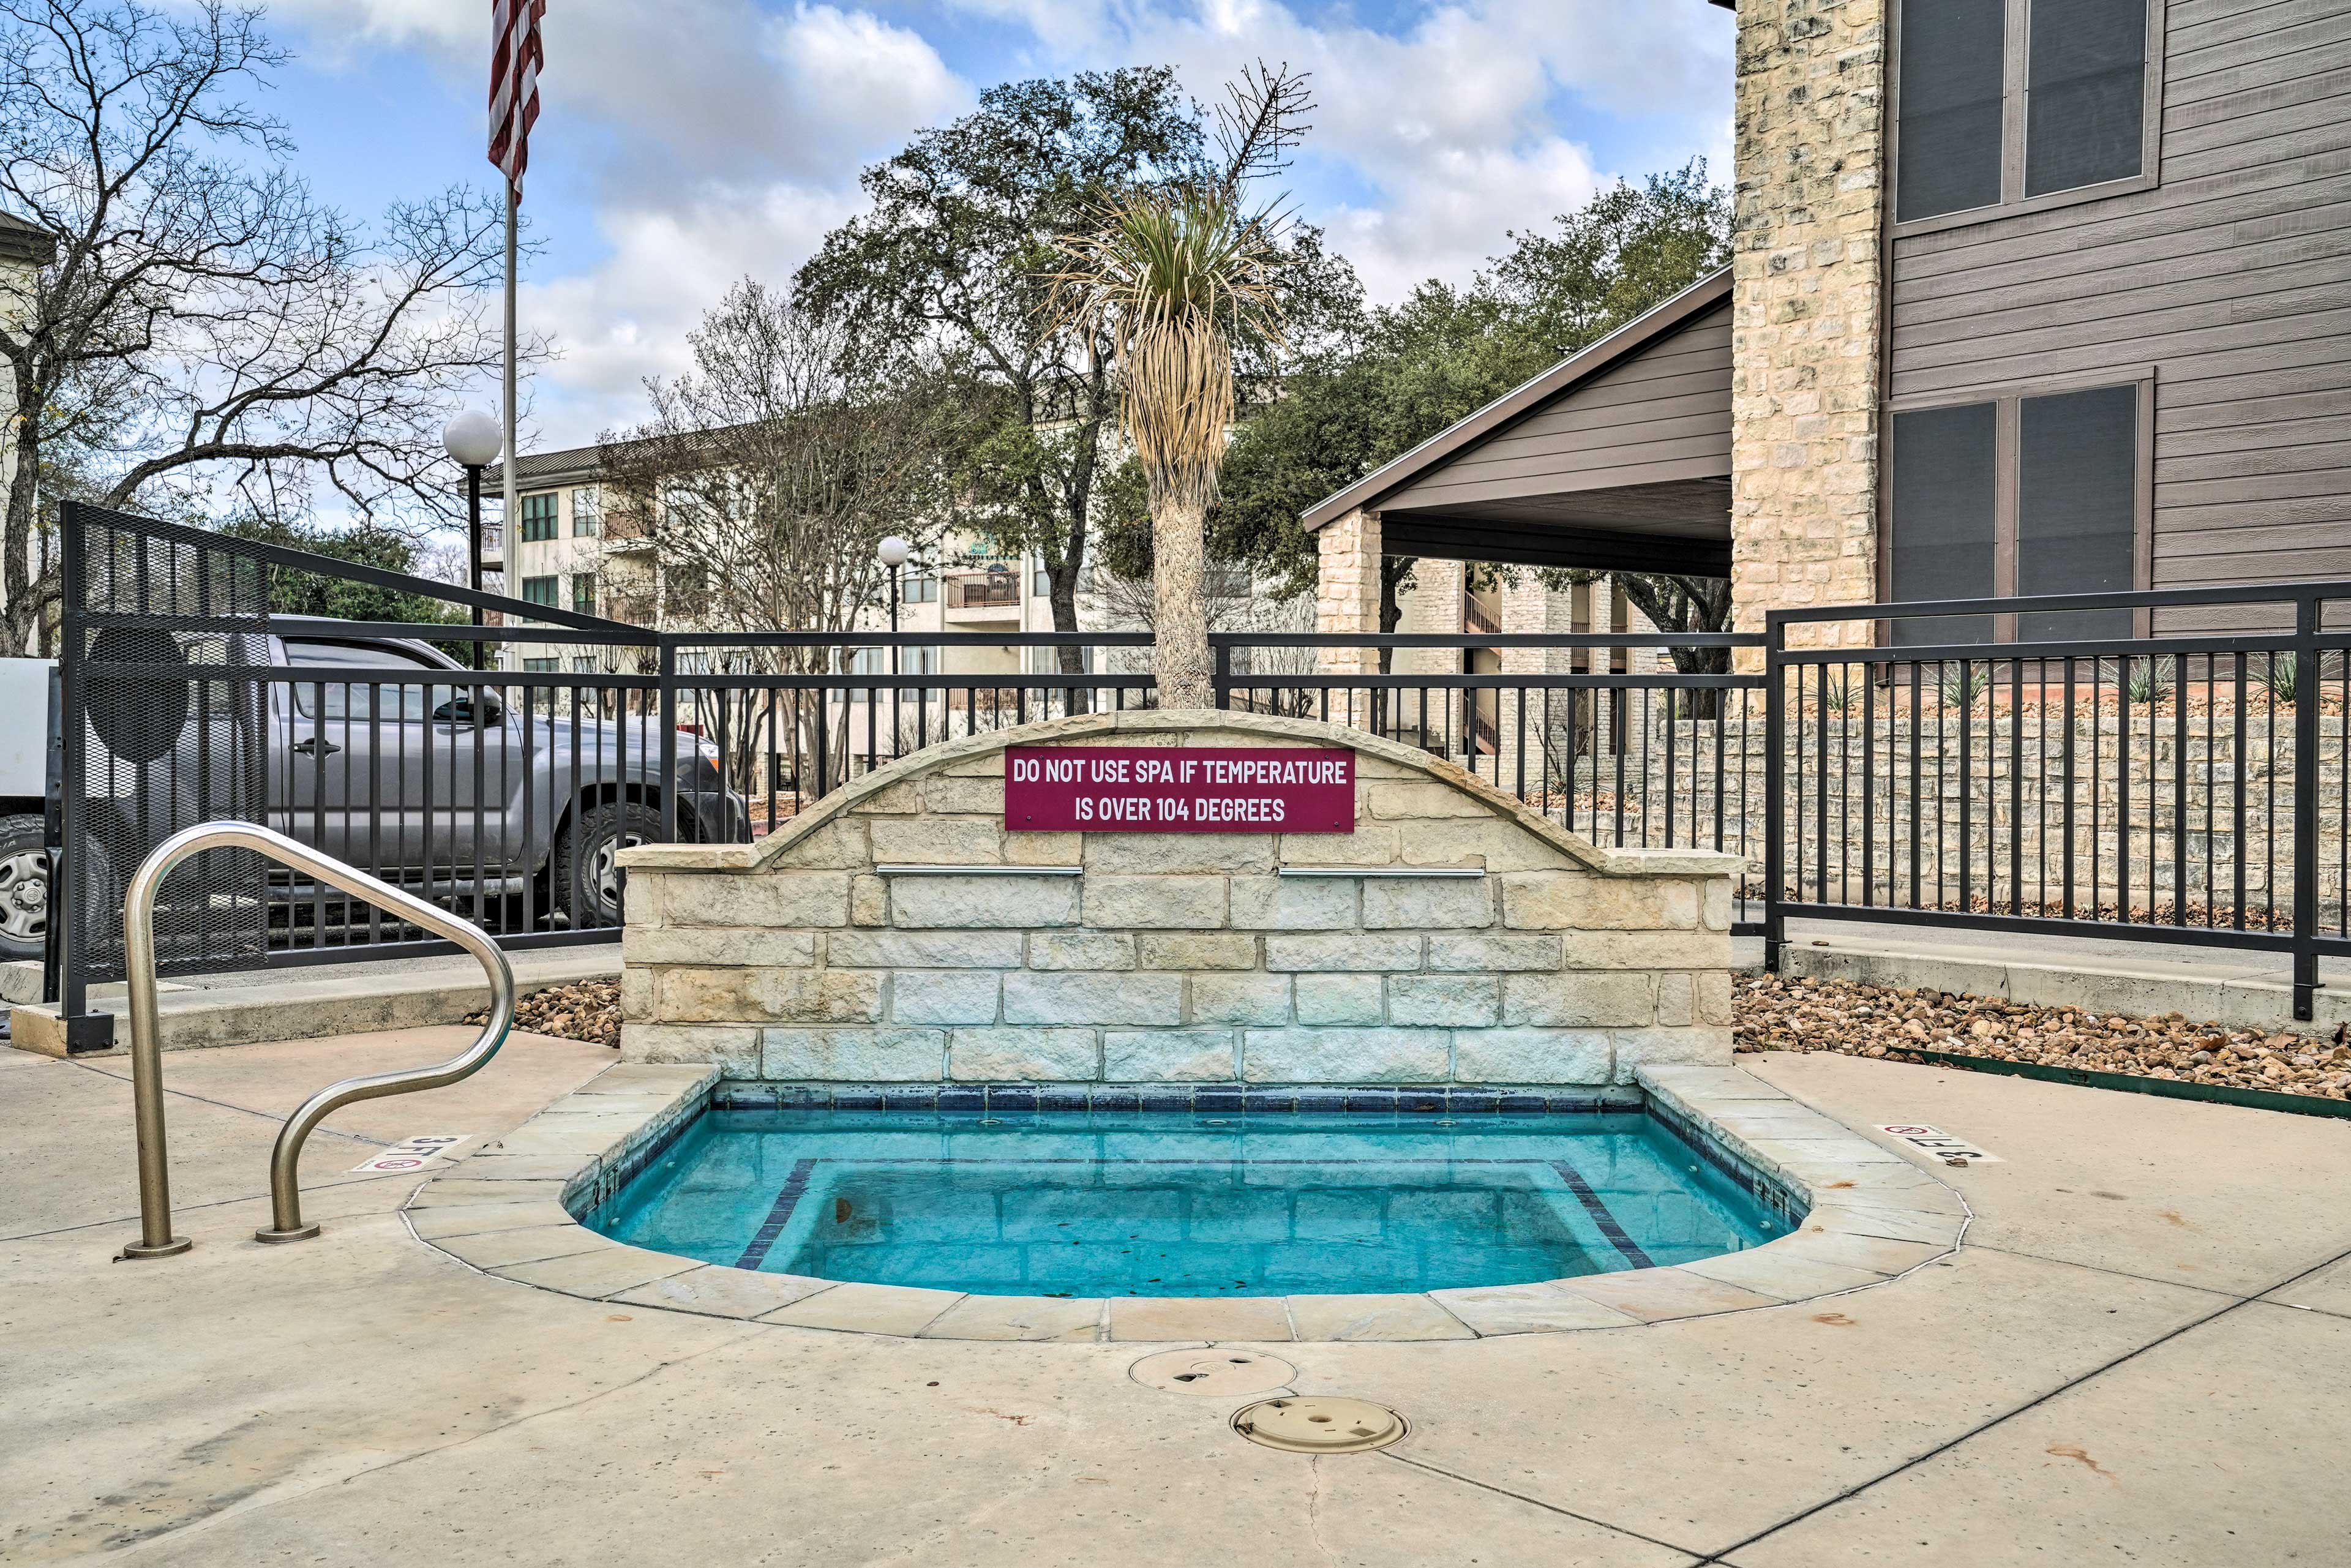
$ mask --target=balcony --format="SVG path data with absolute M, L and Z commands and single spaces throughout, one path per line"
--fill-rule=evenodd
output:
M 506 567 L 503 525 L 493 522 L 485 522 L 482 528 L 482 550 L 480 565 L 484 571 L 503 571 Z
M 1017 612 L 1020 602 L 1020 582 L 1017 574 L 1008 572 L 952 575 L 945 578 L 942 586 L 943 609 L 949 614 L 1007 611 Z

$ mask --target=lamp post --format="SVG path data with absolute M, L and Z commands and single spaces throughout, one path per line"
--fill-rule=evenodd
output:
M 476 410 L 463 410 L 444 426 L 444 450 L 466 471 L 467 482 L 469 583 L 477 599 L 471 608 L 471 622 L 477 627 L 483 624 L 483 611 L 477 600 L 483 590 L 483 530 L 480 491 L 482 469 L 499 456 L 504 445 L 502 432 L 495 417 Z M 477 640 L 473 646 L 474 667 L 484 668 L 485 646 Z
M 893 638 L 890 650 L 891 673 L 894 675 L 900 673 L 900 651 L 894 640 L 899 625 L 900 570 L 912 555 L 912 547 L 902 536 L 891 535 L 881 540 L 877 551 L 878 557 L 887 572 L 889 580 L 889 629 Z

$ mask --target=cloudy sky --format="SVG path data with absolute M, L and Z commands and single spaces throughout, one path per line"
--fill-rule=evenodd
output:
M 1729 172 L 1732 23 L 1728 11 L 1693 0 L 549 0 L 542 94 L 524 213 L 544 251 L 526 268 L 524 324 L 553 335 L 562 358 L 537 378 L 526 448 L 576 444 L 642 416 L 642 378 L 678 369 L 684 332 L 733 280 L 747 274 L 781 285 L 829 229 L 858 210 L 857 172 L 899 147 L 911 131 L 955 117 L 994 82 L 1122 64 L 1168 63 L 1202 99 L 1253 57 L 1309 68 L 1321 108 L 1290 186 L 1306 216 L 1325 225 L 1377 298 L 1393 298 L 1423 277 L 1462 279 L 1504 244 L 1505 230 L 1541 224 L 1619 174 L 1635 177 L 1705 154 L 1719 179 Z M 321 193 L 356 214 L 455 179 L 492 183 L 482 152 L 488 0 L 272 0 L 273 25 L 300 56 L 277 96 Z

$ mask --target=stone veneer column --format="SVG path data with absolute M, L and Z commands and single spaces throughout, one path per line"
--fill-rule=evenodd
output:
M 1884 0 L 1743 0 L 1738 10 L 1734 256 L 1732 572 L 1739 629 L 1761 630 L 1767 609 L 1872 601 L 1876 591 L 1876 496 L 1882 287 L 1881 230 L 1885 56 Z M 1797 631 L 1791 643 L 1864 643 L 1871 628 L 1856 621 Z
M 1382 534 L 1379 515 L 1358 508 L 1325 526 L 1315 536 L 1320 560 L 1316 604 L 1316 632 L 1339 635 L 1379 632 Z M 1328 648 L 1318 651 L 1318 670 L 1330 674 L 1364 674 L 1378 669 L 1376 648 Z

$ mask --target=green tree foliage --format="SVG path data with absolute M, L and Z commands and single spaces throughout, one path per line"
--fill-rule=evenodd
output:
M 918 134 L 902 152 L 861 176 L 871 210 L 831 234 L 795 278 L 795 301 L 804 310 L 853 322 L 856 337 L 874 353 L 932 357 L 956 382 L 949 444 L 965 518 L 986 528 L 1002 549 L 1034 549 L 1047 569 L 1055 628 L 1076 631 L 1075 591 L 1106 509 L 1102 486 L 1115 461 L 1113 349 L 1102 323 L 1071 319 L 1050 307 L 1060 242 L 1096 225 L 1102 204 L 1124 190 L 1214 174 L 1207 124 L 1169 68 L 1153 66 L 1010 83 L 987 90 L 972 114 Z M 1290 227 L 1278 272 L 1290 341 L 1319 341 L 1340 333 L 1361 300 L 1352 272 L 1310 225 Z M 1249 387 L 1261 387 L 1272 368 L 1268 355 L 1244 353 L 1237 368 Z M 1063 650 L 1063 670 L 1076 672 L 1081 651 Z
M 1061 319 L 1048 308 L 1058 240 L 1088 226 L 1092 211 L 1110 193 L 1152 176 L 1198 169 L 1205 143 L 1196 116 L 1167 68 L 1140 68 L 1004 84 L 985 92 L 977 110 L 950 125 L 921 131 L 904 150 L 861 176 L 872 209 L 832 233 L 796 277 L 796 301 L 804 311 L 856 322 L 857 339 L 890 355 L 927 349 L 966 382 L 958 434 L 961 487 L 1005 548 L 1036 549 L 1050 572 L 1056 628 L 1075 631 L 1074 592 L 1084 559 L 1113 404 L 1110 345 L 1092 324 Z
M 1369 308 L 1301 353 L 1263 391 L 1237 434 L 1224 468 L 1221 498 L 1208 523 L 1210 554 L 1278 578 L 1290 593 L 1311 589 L 1316 571 L 1313 546 L 1298 519 L 1312 506 L 1716 269 L 1728 259 L 1729 193 L 1708 183 L 1702 159 L 1635 185 L 1620 182 L 1548 229 L 1511 234 L 1512 246 L 1463 287 L 1426 281 L 1395 305 Z M 1148 533 L 1123 508 L 1107 520 L 1105 559 L 1122 573 L 1148 572 Z M 1728 599 L 1708 584 L 1661 579 L 1656 588 L 1627 591 L 1670 615 L 1678 608 L 1704 620 L 1707 606 Z M 1388 597 L 1409 578 L 1409 559 L 1390 558 Z M 1344 308 L 1328 308 L 1325 320 L 1346 323 Z
M 432 595 L 355 581 L 294 568 L 274 566 L 269 569 L 270 605 L 273 613 L 353 620 L 453 624 L 468 619 L 458 607 Z M 330 560 L 414 576 L 417 565 L 413 542 L 382 528 L 360 528 L 339 531 L 269 517 L 246 517 L 231 522 L 218 530 L 226 536 L 303 552 Z

